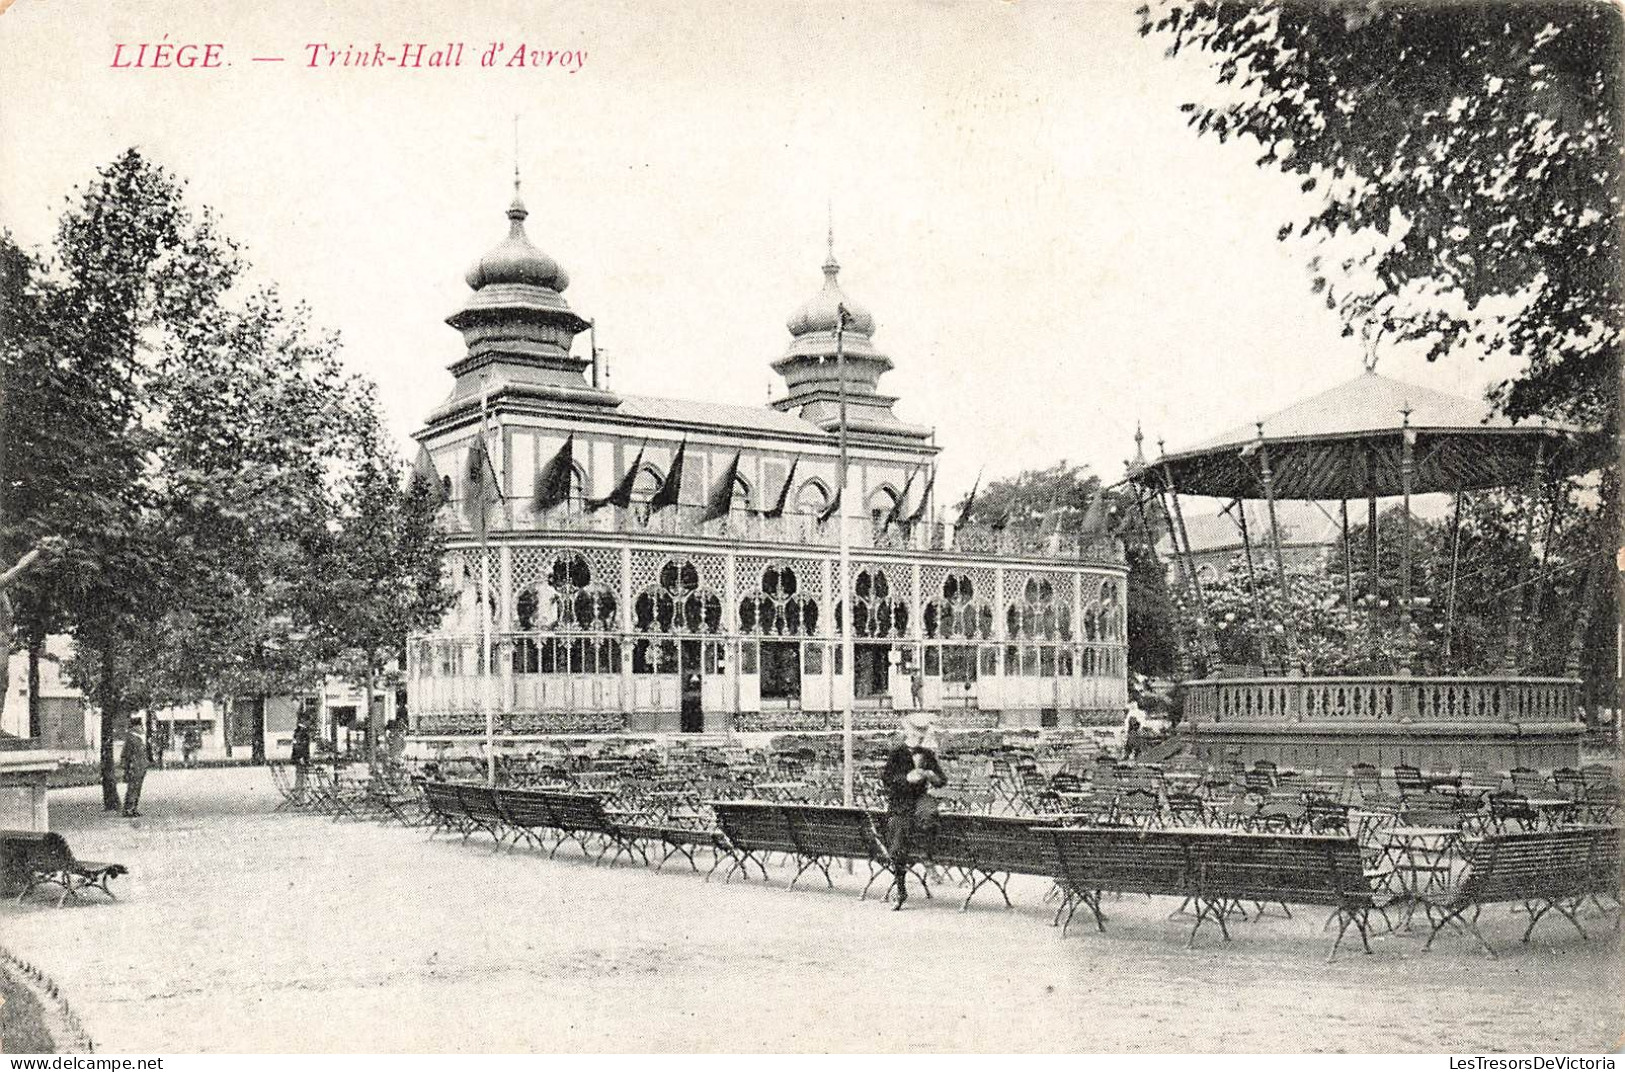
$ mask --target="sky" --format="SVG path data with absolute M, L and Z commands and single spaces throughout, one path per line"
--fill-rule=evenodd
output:
M 464 302 L 466 267 L 501 238 L 517 159 L 533 240 L 568 269 L 570 306 L 594 321 L 616 391 L 760 405 L 783 390 L 769 366 L 787 347 L 786 317 L 820 287 L 828 216 L 846 293 L 876 317 L 875 345 L 896 363 L 880 383 L 903 420 L 935 427 L 943 495 L 1065 458 L 1117 480 L 1143 423 L 1148 451 L 1197 442 L 1360 374 L 1365 349 L 1309 289 L 1311 246 L 1274 238 L 1307 205 L 1294 180 L 1255 168 L 1256 147 L 1196 137 L 1178 106 L 1214 93 L 1209 70 L 1138 36 L 1132 2 L 1036 2 L 426 3 L 219 5 L 16 0 L 0 17 L 0 223 L 27 246 L 47 245 L 65 196 L 130 144 L 186 179 L 194 204 L 211 206 L 254 265 L 254 277 L 311 306 L 314 323 L 340 333 L 348 366 L 374 379 L 401 446 L 449 391 L 462 340 L 443 320 Z M 1389 344 L 1378 354 L 1383 374 L 1473 396 L 1511 370 L 1503 361 L 1428 364 L 1415 350 Z M 401 69 L 308 65 L 313 45 L 397 55 L 407 43 L 435 50 L 462 43 L 462 67 Z M 220 68 L 125 66 L 144 44 L 219 44 Z M 479 54 L 498 42 L 504 63 L 519 48 L 582 54 L 564 66 L 480 67 Z

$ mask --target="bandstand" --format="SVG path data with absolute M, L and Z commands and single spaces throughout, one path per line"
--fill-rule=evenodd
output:
M 1248 426 L 1152 460 L 1138 455 L 1127 476 L 1139 493 L 1161 509 L 1196 617 L 1194 650 L 1184 652 L 1182 739 L 1204 760 L 1268 761 L 1300 769 L 1343 769 L 1356 762 L 1450 770 L 1576 767 L 1583 726 L 1577 707 L 1581 622 L 1554 677 L 1525 673 L 1537 657 L 1528 620 L 1540 617 L 1545 578 L 1524 573 L 1511 596 L 1500 666 L 1470 674 L 1451 671 L 1462 496 L 1502 486 L 1529 488 L 1533 499 L 1552 480 L 1593 470 L 1603 453 L 1596 435 L 1541 420 L 1514 425 L 1480 403 L 1379 375 L 1370 367 L 1363 375 Z M 1185 536 L 1183 496 L 1264 502 L 1272 525 L 1262 549 L 1287 600 L 1292 577 L 1283 561 L 1274 505 L 1284 499 L 1333 504 L 1341 511 L 1343 571 L 1342 614 L 1377 613 L 1379 500 L 1400 499 L 1399 583 L 1385 669 L 1375 674 L 1307 674 L 1290 615 L 1281 615 L 1267 641 L 1271 657 L 1263 665 L 1225 666 L 1219 661 L 1213 621 Z M 1454 495 L 1442 665 L 1418 674 L 1413 614 L 1428 603 L 1413 594 L 1412 496 L 1440 492 Z M 1351 553 L 1348 503 L 1366 500 L 1367 592 L 1358 595 Z M 1256 602 L 1260 584 L 1244 510 L 1239 510 L 1248 582 Z

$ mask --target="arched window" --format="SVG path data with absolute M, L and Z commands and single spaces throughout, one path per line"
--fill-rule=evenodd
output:
M 747 512 L 752 511 L 752 492 L 749 484 L 743 476 L 736 474 L 734 484 L 731 504 L 734 511 Z
M 764 570 L 759 591 L 742 599 L 739 608 L 739 628 L 741 632 L 769 636 L 799 636 L 816 635 L 819 617 L 819 605 L 817 601 L 799 594 L 802 586 L 794 569 L 787 565 L 774 565 Z
M 1121 600 L 1121 588 L 1118 581 L 1109 580 L 1102 583 L 1100 589 L 1100 639 L 1119 641 L 1123 639 L 1123 620 Z
M 989 639 L 994 635 L 994 615 L 992 606 L 986 596 L 992 594 L 978 592 L 971 578 L 965 574 L 950 574 L 945 578 L 941 591 L 932 598 L 923 609 L 923 627 L 926 638 L 950 638 Z
M 876 522 L 884 520 L 896 506 L 899 499 L 899 493 L 888 485 L 882 485 L 870 494 L 868 501 L 868 508 L 871 519 Z
M 618 600 L 608 587 L 595 579 L 585 556 L 566 552 L 555 556 L 542 579 L 523 588 L 514 599 L 512 627 L 520 633 L 605 632 L 618 628 Z M 515 673 L 552 672 L 543 664 L 552 662 L 546 650 L 540 650 L 536 638 L 522 636 L 514 641 L 513 668 Z
M 853 584 L 853 602 L 855 607 L 853 635 L 858 638 L 902 637 L 908 635 L 909 610 L 907 601 L 897 598 L 898 592 L 884 569 L 867 566 L 856 574 Z M 836 624 L 837 632 L 844 628 L 842 606 L 836 605 Z
M 1008 604 L 1006 612 L 1007 636 L 1013 638 L 1052 640 L 1069 640 L 1072 635 L 1071 612 L 1064 599 L 1058 598 L 1054 585 L 1049 578 L 1028 578 L 1017 598 Z
M 797 491 L 794 500 L 794 510 L 806 515 L 819 516 L 831 503 L 832 493 L 818 478 L 811 478 L 804 482 Z
M 640 468 L 634 481 L 632 495 L 633 500 L 639 502 L 647 502 L 664 483 L 665 478 L 653 464 L 645 463 Z
M 722 623 L 722 604 L 717 594 L 702 586 L 699 571 L 690 560 L 682 559 L 668 559 L 660 570 L 655 584 L 638 595 L 634 604 L 634 627 L 638 632 L 713 634 L 720 632 Z

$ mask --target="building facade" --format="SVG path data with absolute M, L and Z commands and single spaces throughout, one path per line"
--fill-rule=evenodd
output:
M 508 236 L 468 272 L 468 303 L 447 320 L 462 333 L 467 352 L 451 366 L 455 387 L 417 436 L 447 499 L 440 516 L 450 535 L 447 567 L 457 597 L 439 632 L 414 638 L 408 649 L 409 711 L 419 737 L 457 739 L 484 734 L 489 711 L 499 734 L 511 738 L 563 733 L 812 731 L 836 727 L 849 673 L 859 727 L 891 726 L 897 709 L 921 705 L 965 726 L 1070 726 L 1120 722 L 1126 702 L 1126 566 L 1115 539 L 960 527 L 936 519 L 933 432 L 899 419 L 877 381 L 893 364 L 874 344 L 874 318 L 842 293 L 832 251 L 820 290 L 789 318 L 787 350 L 772 365 L 784 381 L 784 395 L 763 408 L 617 394 L 601 384 L 594 356 L 578 337 L 590 326 L 563 300 L 568 275 L 525 236 L 525 210 L 516 192 Z M 837 501 L 842 420 L 850 457 L 845 509 Z M 851 552 L 850 582 L 842 586 L 838 554 L 844 524 Z M 843 666 L 841 635 L 852 621 L 854 665 Z

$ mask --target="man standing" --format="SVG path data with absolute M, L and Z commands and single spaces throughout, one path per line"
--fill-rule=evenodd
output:
M 122 813 L 125 817 L 134 818 L 140 815 L 138 808 L 143 784 L 149 761 L 147 740 L 143 733 L 140 719 L 132 718 L 123 744 L 122 769 L 126 783 L 126 794 Z
M 887 795 L 887 848 L 892 865 L 896 895 L 893 910 L 900 910 L 907 898 L 906 878 L 911 860 L 910 848 L 920 848 L 929 856 L 937 825 L 937 805 L 928 790 L 944 786 L 947 781 L 934 750 L 927 746 L 927 737 L 932 727 L 930 715 L 919 713 L 907 717 L 901 726 L 902 741 L 890 753 L 882 773 L 882 783 Z
M 308 718 L 302 713 L 297 717 L 292 742 L 292 759 L 295 769 L 295 779 L 293 789 L 295 803 L 302 803 L 304 799 L 308 765 L 310 760 L 311 732 Z

